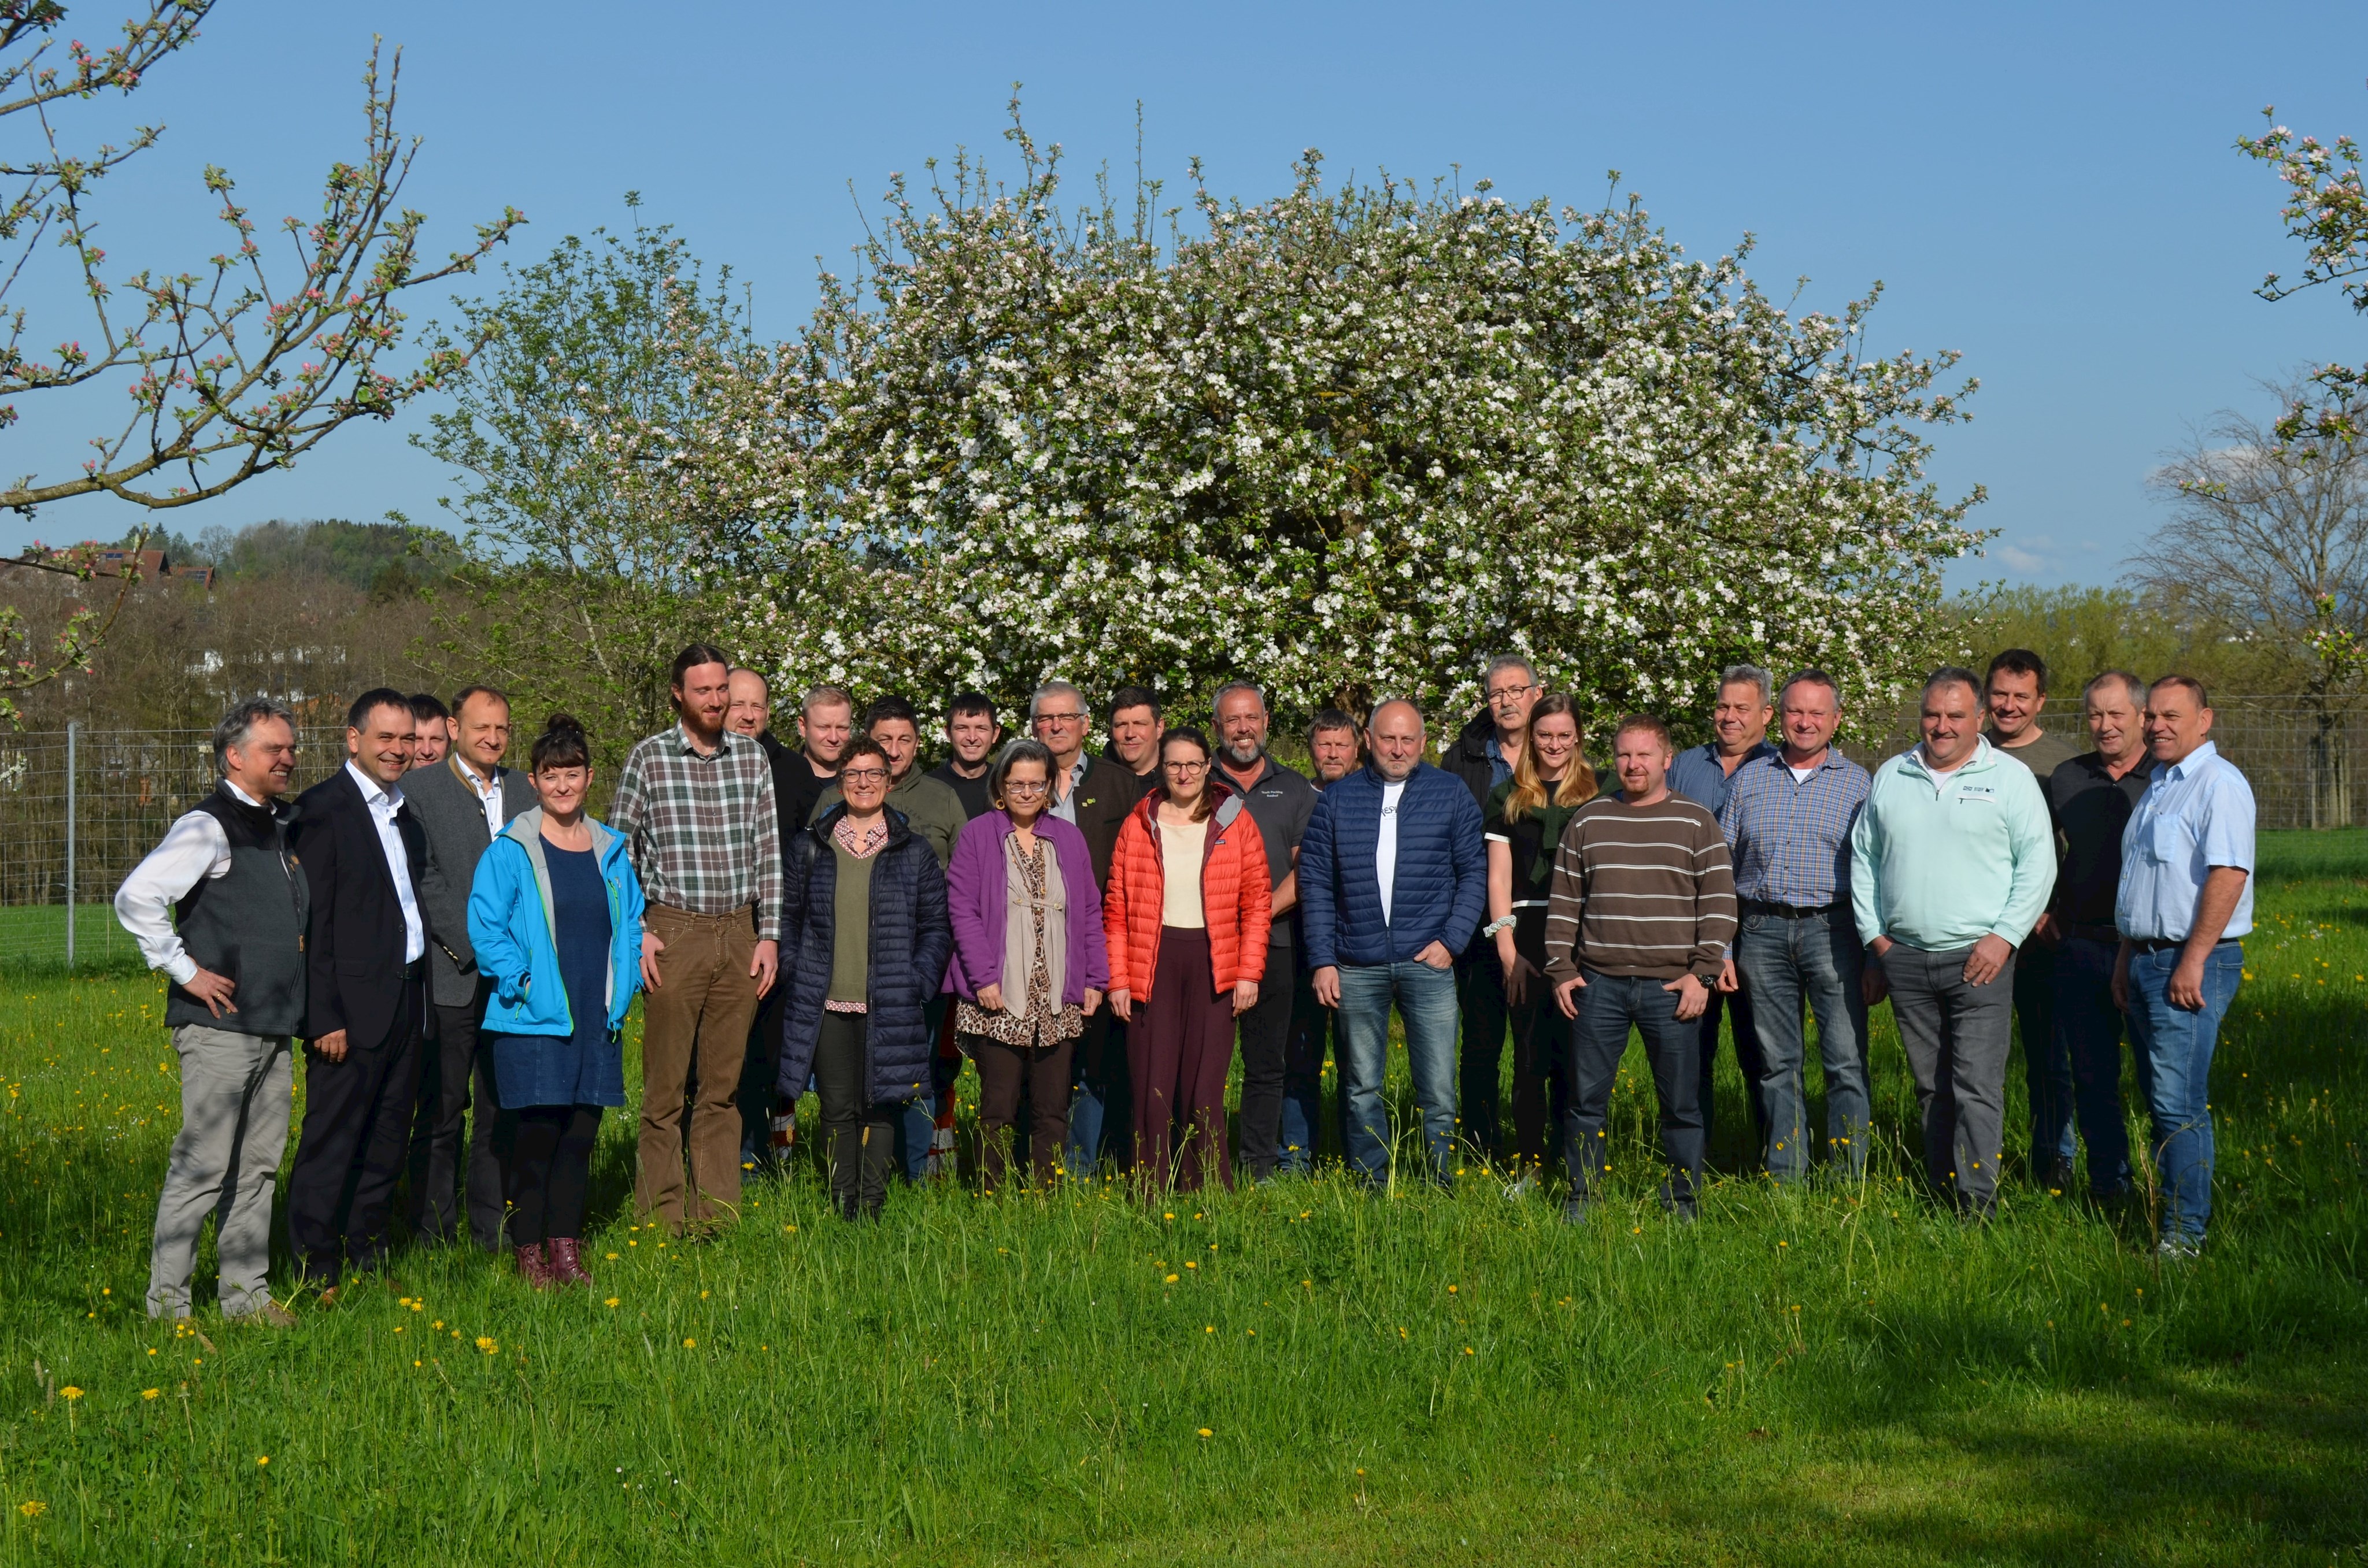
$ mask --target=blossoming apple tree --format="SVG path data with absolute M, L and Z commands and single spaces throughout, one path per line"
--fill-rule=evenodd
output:
M 1702 707 L 1722 664 L 1823 665 L 1868 707 L 1903 695 L 1936 636 L 1941 567 L 1977 541 L 1963 519 L 1980 494 L 1945 500 L 1925 476 L 1929 427 L 1960 419 L 1964 392 L 1936 389 L 1954 356 L 1869 358 L 1861 346 L 1872 295 L 1838 316 L 1790 313 L 1756 289 L 1736 256 L 1690 260 L 1633 200 L 1589 212 L 1397 182 L 1329 187 L 1310 151 L 1287 194 L 1258 204 L 1219 200 L 1199 179 L 1190 207 L 1156 212 L 1157 186 L 1140 187 L 1131 220 L 1110 201 L 1064 211 L 1057 156 L 1014 126 L 1025 179 L 1004 188 L 969 156 L 921 193 L 898 177 L 852 281 L 825 274 L 817 312 L 794 342 L 737 346 L 691 329 L 679 335 L 694 412 L 675 423 L 621 422 L 608 439 L 638 505 L 698 521 L 712 581 L 733 585 L 742 653 L 793 687 L 825 681 L 931 700 L 973 687 L 1011 702 L 1056 672 L 1094 692 L 1141 681 L 1189 711 L 1229 676 L 1267 682 L 1283 712 L 1403 692 L 1431 705 L 1471 703 L 1488 654 L 1517 650 L 1595 711 Z

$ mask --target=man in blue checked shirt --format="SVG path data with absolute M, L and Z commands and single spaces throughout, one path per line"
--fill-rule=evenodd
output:
M 1741 663 L 1722 670 L 1712 721 L 1713 740 L 1678 754 L 1666 772 L 1668 788 L 1717 815 L 1723 811 L 1735 776 L 1748 764 L 1773 756 L 1777 749 L 1765 739 L 1776 709 L 1773 676 L 1763 667 Z M 1756 1132 L 1765 1140 L 1769 1121 L 1760 1085 L 1766 1073 L 1748 985 L 1737 984 L 1732 989 L 1713 989 L 1700 1025 L 1700 1073 L 1698 1096 L 1705 1146 L 1714 1131 L 1714 1074 L 1723 1012 L 1731 1025 L 1736 1057 L 1744 1083 Z
M 1719 818 L 1733 860 L 1741 920 L 1730 964 L 1751 996 L 1761 1056 L 1767 1171 L 1779 1184 L 1796 1184 L 1806 1176 L 1804 1003 L 1814 1009 L 1818 1023 L 1827 1106 L 1827 1153 L 1831 1169 L 1854 1180 L 1864 1172 L 1869 1113 L 1867 1008 L 1861 985 L 1864 953 L 1854 924 L 1849 882 L 1851 829 L 1869 793 L 1869 775 L 1831 745 L 1841 717 L 1837 685 L 1829 674 L 1810 668 L 1790 677 L 1780 695 L 1782 747 L 1753 757 L 1734 770 Z
M 2124 830 L 2115 915 L 2121 944 L 2112 984 L 2114 1002 L 2125 1010 L 2134 1040 L 2138 1079 L 2151 1119 L 2163 1192 L 2159 1250 L 2166 1258 L 2192 1257 L 2202 1247 L 2210 1214 L 2214 1150 L 2208 1078 L 2219 1027 L 2242 981 L 2242 938 L 2252 927 L 2256 807 L 2248 783 L 2207 738 L 2214 718 L 2201 683 L 2174 674 L 2153 683 L 2144 718 L 2152 777 Z

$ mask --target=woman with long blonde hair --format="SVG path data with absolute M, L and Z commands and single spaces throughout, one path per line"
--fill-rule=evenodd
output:
M 1518 1196 L 1532 1187 L 1547 1150 L 1550 1108 L 1559 1121 L 1561 1040 L 1565 1030 L 1543 980 L 1548 892 L 1555 850 L 1568 819 L 1597 794 L 1596 776 L 1581 751 L 1582 736 L 1575 701 L 1566 694 L 1552 693 L 1541 698 L 1531 712 L 1527 741 L 1516 759 L 1512 778 L 1492 791 L 1483 826 L 1488 858 L 1488 927 L 1504 971 L 1513 1044 L 1515 1151 L 1518 1176 L 1508 1195 Z M 1494 1059 L 1476 1069 L 1494 1077 Z

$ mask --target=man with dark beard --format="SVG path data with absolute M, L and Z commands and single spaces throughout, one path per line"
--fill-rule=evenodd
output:
M 1259 688 L 1244 681 L 1222 687 L 1212 706 L 1219 736 L 1221 778 L 1240 795 L 1264 842 L 1272 882 L 1272 919 L 1265 976 L 1258 1002 L 1239 1018 L 1243 1073 L 1238 1158 L 1255 1182 L 1271 1177 L 1279 1161 L 1285 1085 L 1297 994 L 1308 982 L 1298 969 L 1291 913 L 1297 903 L 1296 861 L 1299 844 L 1316 801 L 1316 790 L 1303 776 L 1276 763 L 1267 752 L 1270 717 Z

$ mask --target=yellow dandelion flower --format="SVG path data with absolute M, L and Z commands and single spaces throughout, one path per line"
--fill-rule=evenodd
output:
M 1198 1436 L 1204 1439 L 1211 1438 L 1213 1435 L 1212 1429 L 1206 1427 L 1198 1428 Z
M 258 1467 L 266 1467 L 270 1463 L 270 1457 L 267 1455 L 262 1455 L 257 1457 L 256 1463 Z
M 492 1337 L 480 1335 L 474 1342 L 478 1349 L 484 1354 L 491 1355 L 498 1351 L 499 1346 Z
M 58 1392 L 61 1397 L 70 1402 L 79 1400 L 84 1394 L 84 1391 L 76 1385 L 67 1385 L 59 1389 Z
M 695 1338 L 686 1337 L 682 1343 L 684 1348 L 696 1348 L 697 1343 Z
M 28 1499 L 19 1505 L 17 1510 L 20 1514 L 28 1518 L 38 1517 L 47 1511 L 47 1506 L 43 1501 Z
M 620 1298 L 612 1297 L 606 1299 L 604 1305 L 610 1308 L 614 1308 L 620 1305 Z
M 161 1391 L 155 1388 L 151 1388 L 142 1391 L 141 1396 L 144 1401 L 156 1399 L 159 1395 Z
M 1179 1276 L 1171 1272 L 1165 1277 L 1165 1283 L 1174 1283 L 1178 1282 Z

